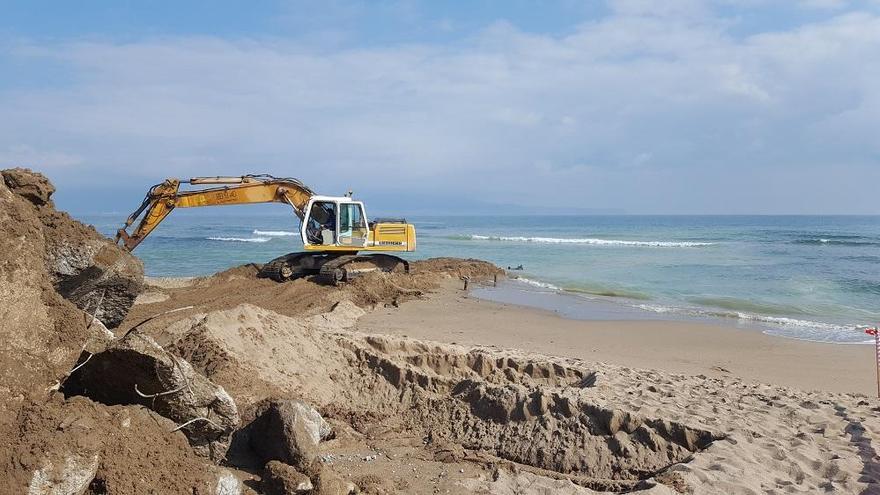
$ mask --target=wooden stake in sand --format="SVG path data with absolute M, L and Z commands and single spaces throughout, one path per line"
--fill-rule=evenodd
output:
M 877 375 L 878 398 L 880 398 L 880 327 L 866 328 L 864 332 L 875 337 L 875 363 L 876 367 Z

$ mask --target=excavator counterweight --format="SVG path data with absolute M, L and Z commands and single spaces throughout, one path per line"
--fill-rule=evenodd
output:
M 388 254 L 358 254 L 363 251 L 412 252 L 416 247 L 415 227 L 404 220 L 382 220 L 369 223 L 363 202 L 354 200 L 350 194 L 341 197 L 317 195 L 300 181 L 293 178 L 278 178 L 266 174 L 235 177 L 195 177 L 185 181 L 170 178 L 150 188 L 141 205 L 127 219 L 123 227 L 117 231 L 116 242 L 129 251 L 134 250 L 174 209 L 181 208 L 266 203 L 287 203 L 301 222 L 300 230 L 305 252 L 288 254 L 265 263 L 261 276 L 281 281 L 312 274 L 334 283 L 344 282 L 359 274 L 371 271 L 393 271 L 399 268 L 408 271 L 409 263 L 404 259 Z M 181 184 L 207 187 L 181 190 Z M 136 221 L 138 225 L 130 234 L 128 230 Z

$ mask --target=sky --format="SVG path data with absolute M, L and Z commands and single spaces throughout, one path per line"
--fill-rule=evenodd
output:
M 541 2 L 534 0 L 447 2 L 416 1 L 96 1 L 0 1 L 0 167 L 25 166 L 44 172 L 58 186 L 57 206 L 76 212 L 133 211 L 149 186 L 165 178 L 256 173 L 298 177 L 322 194 L 341 194 L 351 188 L 376 213 L 521 214 L 615 212 L 650 214 L 880 214 L 880 0 L 642 0 Z

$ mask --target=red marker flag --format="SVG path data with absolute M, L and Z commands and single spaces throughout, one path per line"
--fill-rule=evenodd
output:
M 878 398 L 880 398 L 880 327 L 874 327 L 872 328 L 866 328 L 865 331 L 866 334 L 874 336 L 875 340 L 875 352 L 877 376 Z

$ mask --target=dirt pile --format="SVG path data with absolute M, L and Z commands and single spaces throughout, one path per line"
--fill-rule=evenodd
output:
M 141 262 L 90 227 L 77 222 L 64 212 L 56 211 L 50 197 L 55 189 L 44 176 L 26 169 L 7 169 L 0 172 L 8 190 L 29 204 L 31 212 L 38 218 L 43 240 L 40 251 L 50 278 L 57 292 L 80 308 L 94 315 L 109 328 L 114 328 L 123 320 L 142 287 L 143 269 Z
M 69 371 L 85 347 L 106 337 L 97 325 L 89 325 L 90 318 L 54 290 L 47 263 L 47 247 L 51 242 L 40 218 L 40 208 L 51 208 L 45 184 L 39 181 L 34 183 L 24 180 L 33 176 L 17 174 L 13 185 L 27 196 L 18 195 L 0 180 L 0 293 L 0 335 L 4 344 L 0 347 L 0 396 L 6 398 L 0 402 L 0 425 L 6 424 L 15 417 L 17 408 L 29 396 L 44 396 L 47 390 Z M 25 197 L 44 202 L 38 205 Z
M 183 433 L 168 433 L 175 427 L 174 423 L 142 407 L 105 406 L 81 397 L 64 400 L 58 394 L 49 400 L 37 402 L 28 401 L 15 418 L 19 428 L 5 440 L 3 471 L 4 487 L 2 493 L 84 493 L 80 490 L 48 491 L 49 486 L 57 490 L 60 483 L 70 483 L 69 487 L 84 485 L 88 494 L 113 494 L 156 493 L 160 490 L 165 493 L 214 493 L 221 479 L 229 475 L 228 471 L 205 462 L 191 450 Z
M 175 422 L 141 406 L 114 406 L 97 403 L 83 397 L 64 398 L 61 392 L 69 380 L 79 380 L 79 372 L 88 369 L 90 358 L 110 344 L 113 336 L 103 325 L 114 326 L 124 318 L 142 283 L 141 263 L 90 228 L 55 210 L 51 198 L 54 188 L 43 176 L 21 168 L 0 171 L 0 340 L 0 437 L 5 438 L 0 450 L 0 476 L 5 481 L 0 492 L 37 494 L 52 493 L 147 493 L 161 488 L 173 493 L 241 493 L 241 482 L 232 474 L 196 455 Z M 106 374 L 117 378 L 129 376 L 111 367 Z M 96 382 L 92 392 L 104 392 Z
M 137 404 L 144 405 L 179 424 L 186 424 L 182 429 L 197 453 L 216 460 L 224 458 L 230 435 L 240 422 L 236 405 L 226 391 L 195 372 L 189 363 L 164 350 L 150 338 L 133 332 L 108 345 L 105 350 L 92 356 L 65 384 L 64 391 L 68 396 L 82 395 L 104 404 Z
M 464 348 L 346 331 L 345 317 L 351 307 L 340 303 L 337 316 L 328 315 L 321 321 L 336 321 L 336 330 L 314 325 L 315 319 L 287 317 L 250 304 L 200 315 L 177 322 L 156 338 L 170 343 L 168 349 L 188 359 L 211 379 L 227 387 L 240 404 L 254 403 L 254 390 L 300 398 L 314 404 L 333 419 L 364 433 L 379 426 L 423 438 L 422 447 L 447 453 L 439 456 L 459 461 L 466 451 L 480 452 L 500 461 L 508 461 L 598 490 L 634 489 L 672 464 L 684 462 L 725 434 L 664 417 L 646 417 L 608 404 L 591 390 L 601 378 L 596 372 L 570 360 L 537 360 L 512 353 Z M 305 471 L 308 466 L 293 455 L 267 455 L 263 452 L 252 452 L 256 457 L 249 464 L 258 466 L 270 459 L 280 459 Z M 257 438 L 272 437 L 263 431 Z M 273 429 L 295 431 L 294 427 Z
M 4 171 L 0 191 L 0 312 L 1 359 L 0 434 L 6 439 L 0 473 L 13 493 L 180 493 L 236 495 L 251 490 L 333 493 L 519 492 L 557 490 L 588 494 L 593 490 L 664 490 L 654 479 L 670 465 L 686 465 L 725 433 L 660 412 L 648 414 L 605 399 L 606 373 L 576 361 L 357 333 L 352 330 L 358 318 L 373 307 L 395 306 L 459 279 L 490 280 L 502 271 L 487 262 L 446 258 L 413 262 L 412 273 L 370 274 L 342 287 L 320 286 L 307 279 L 281 284 L 257 278 L 258 265 L 246 265 L 170 288 L 151 287 L 151 297 L 131 306 L 141 287 L 141 264 L 95 232 L 53 208 L 51 184 L 38 174 L 19 169 Z M 121 322 L 113 336 L 91 314 L 112 328 Z
M 257 277 L 261 266 L 253 264 L 239 266 L 210 276 L 191 279 L 153 279 L 147 281 L 150 297 L 142 300 L 143 304 L 133 306 L 127 318 L 120 326 L 117 333 L 126 331 L 150 318 L 140 329 L 153 336 L 164 331 L 166 326 L 182 318 L 218 310 L 230 309 L 244 303 L 258 306 L 286 316 L 315 316 L 331 311 L 337 304 L 344 301 L 367 311 L 375 306 L 398 305 L 408 300 L 424 297 L 439 287 L 466 276 L 477 282 L 482 280 L 491 281 L 494 275 L 503 276 L 503 271 L 490 263 L 477 260 L 463 260 L 451 258 L 437 258 L 411 262 L 411 274 L 395 273 L 369 273 L 340 288 L 318 284 L 304 278 L 282 283 Z M 172 314 L 156 317 L 173 310 Z

